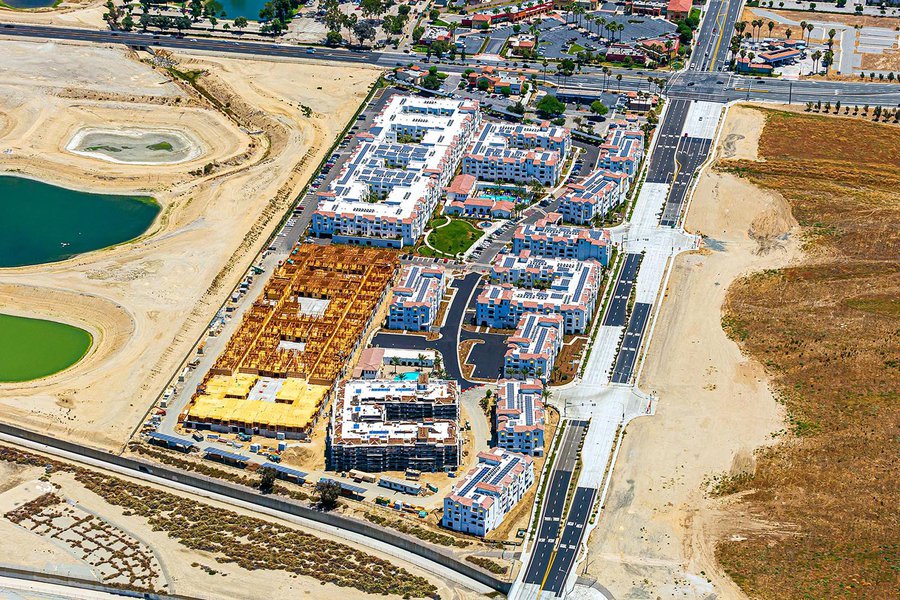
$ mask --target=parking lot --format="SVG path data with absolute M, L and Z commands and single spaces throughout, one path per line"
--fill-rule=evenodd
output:
M 596 25 L 591 25 L 591 29 L 577 28 L 574 23 L 567 24 L 555 18 L 545 18 L 534 23 L 539 32 L 539 58 L 545 58 L 549 60 L 560 60 L 564 58 L 572 58 L 582 49 L 594 52 L 603 52 L 606 48 L 605 30 L 601 29 L 598 35 Z M 595 11 L 592 15 L 605 18 L 608 23 L 615 22 L 624 26 L 624 30 L 616 35 L 617 41 L 628 43 L 644 39 L 657 37 L 675 31 L 675 25 L 661 18 L 655 18 L 633 15 L 614 15 L 605 11 Z M 467 54 L 499 54 L 506 40 L 515 33 L 513 25 L 506 25 L 486 31 L 464 35 L 459 38 L 464 45 Z M 529 32 L 531 24 L 523 23 L 519 32 Z

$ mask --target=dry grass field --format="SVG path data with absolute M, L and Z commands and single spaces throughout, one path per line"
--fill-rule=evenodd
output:
M 805 259 L 791 267 L 764 271 L 736 281 L 729 290 L 723 312 L 723 325 L 744 352 L 763 363 L 789 416 L 781 443 L 759 451 L 756 474 L 732 478 L 719 485 L 720 494 L 735 494 L 734 510 L 751 516 L 757 524 L 717 546 L 717 557 L 726 571 L 749 596 L 756 598 L 896 598 L 900 554 L 898 550 L 900 487 L 897 465 L 897 425 L 900 421 L 900 167 L 900 128 L 858 120 L 765 110 L 766 124 L 759 141 L 759 161 L 723 160 L 718 168 L 739 175 L 766 191 L 783 195 L 804 232 Z

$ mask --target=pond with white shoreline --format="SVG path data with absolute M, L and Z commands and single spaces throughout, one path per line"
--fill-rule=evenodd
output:
M 197 159 L 204 154 L 204 146 L 192 136 L 181 131 L 164 129 L 112 129 L 86 128 L 78 131 L 72 138 L 66 147 L 67 151 L 77 154 L 111 162 L 126 164 L 157 165 L 177 164 Z

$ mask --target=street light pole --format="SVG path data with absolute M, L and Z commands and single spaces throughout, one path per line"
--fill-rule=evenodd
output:
M 790 105 L 792 101 L 792 81 L 789 81 L 789 97 L 788 104 Z

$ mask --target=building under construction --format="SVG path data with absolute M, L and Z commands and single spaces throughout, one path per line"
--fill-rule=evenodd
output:
M 410 469 L 429 472 L 456 468 L 459 464 L 461 440 L 458 426 L 459 414 L 459 394 L 456 381 L 430 380 L 427 374 L 420 373 L 416 380 L 351 380 L 341 383 L 333 406 L 326 451 L 329 469 L 344 471 L 355 469 L 368 472 L 399 471 Z
M 363 335 L 385 297 L 398 268 L 398 255 L 390 250 L 363 247 L 302 244 L 296 246 L 267 283 L 262 294 L 246 312 L 238 328 L 198 389 L 181 420 L 186 426 L 225 432 L 240 432 L 272 436 L 282 432 L 287 438 L 301 438 L 308 434 L 335 382 L 345 375 Z

